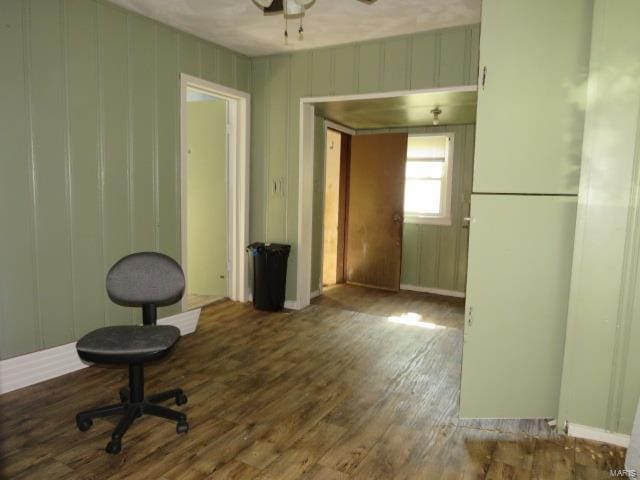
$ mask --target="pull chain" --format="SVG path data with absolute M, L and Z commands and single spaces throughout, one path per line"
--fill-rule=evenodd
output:
M 284 44 L 288 46 L 288 27 L 287 6 L 287 0 L 283 0 L 284 8 L 283 14 L 284 13 L 285 24 L 284 37 Z

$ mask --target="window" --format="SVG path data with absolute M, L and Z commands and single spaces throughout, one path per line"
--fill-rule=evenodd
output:
M 409 223 L 428 223 L 450 225 L 451 185 L 451 171 L 452 163 L 450 159 L 453 149 L 453 134 L 423 134 L 419 135 L 410 135 L 408 139 L 405 181 L 405 194 L 404 207 L 405 221 Z

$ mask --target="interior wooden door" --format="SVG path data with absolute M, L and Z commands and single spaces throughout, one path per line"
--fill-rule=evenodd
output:
M 346 249 L 346 277 L 348 283 L 395 291 L 399 290 L 400 282 L 405 172 L 407 145 L 407 133 L 391 134 L 359 135 L 352 137 L 349 182 L 349 194 Z

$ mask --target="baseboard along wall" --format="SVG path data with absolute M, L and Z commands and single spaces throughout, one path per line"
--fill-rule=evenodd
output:
M 0 394 L 6 393 L 44 381 L 87 367 L 92 364 L 83 361 L 78 357 L 75 346 L 76 342 L 66 344 L 0 361 Z M 201 309 L 195 309 L 158 320 L 158 324 L 165 325 L 173 325 L 179 328 L 182 336 L 195 332 L 200 314 Z

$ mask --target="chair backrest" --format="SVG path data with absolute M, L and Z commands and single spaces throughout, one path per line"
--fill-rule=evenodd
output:
M 155 252 L 139 252 L 124 257 L 111 267 L 106 277 L 106 286 L 109 297 L 113 302 L 120 305 L 136 307 L 148 305 L 162 306 L 176 303 L 182 298 L 185 288 L 185 278 L 181 266 L 169 256 Z

